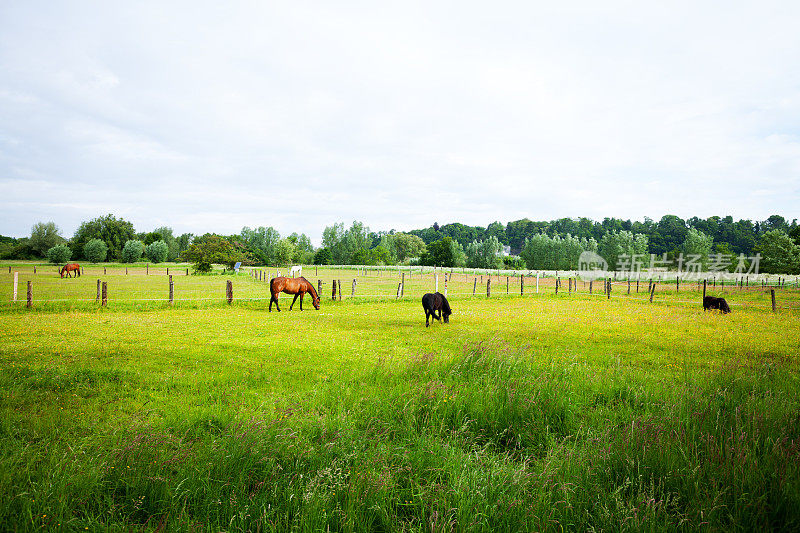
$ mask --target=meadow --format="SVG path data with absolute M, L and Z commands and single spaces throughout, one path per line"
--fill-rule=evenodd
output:
M 800 298 L 795 287 L 778 288 L 778 312 L 772 313 L 767 290 L 725 288 L 735 311 L 730 316 L 701 311 L 698 286 L 659 286 L 652 304 L 644 292 L 627 294 L 627 283 L 616 283 L 608 299 L 596 285 L 591 296 L 582 282 L 570 293 L 565 279 L 557 295 L 553 280 L 526 279 L 524 296 L 505 275 L 491 278 L 492 297 L 486 298 L 486 279 L 465 272 L 450 279 L 451 322 L 425 328 L 419 295 L 434 288 L 431 273 L 407 273 L 403 298 L 396 298 L 398 272 L 317 270 L 306 278 L 323 280 L 322 310 L 288 311 L 291 297 L 281 296 L 282 313 L 267 312 L 267 284 L 251 274 L 175 277 L 175 304 L 166 303 L 166 273 L 150 268 L 147 275 L 120 272 L 123 266 L 108 266 L 109 302 L 105 308 L 95 302 L 96 280 L 102 277 L 91 265 L 80 279 L 62 280 L 42 265 L 36 275 L 17 265 L 23 283 L 33 279 L 34 306 L 25 309 L 24 287 L 16 305 L 9 302 L 10 273 L 0 272 L 4 298 L 0 322 L 0 529 L 84 531 L 580 531 L 797 530 L 800 526 L 800 389 L 797 348 L 800 343 Z M 331 301 L 331 280 L 342 279 L 343 300 Z M 225 302 L 225 280 L 234 281 L 234 303 Z

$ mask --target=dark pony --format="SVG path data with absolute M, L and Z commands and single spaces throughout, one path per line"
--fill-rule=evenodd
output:
M 59 272 L 62 279 L 66 273 L 68 277 L 72 277 L 70 272 L 76 272 L 76 277 L 81 276 L 81 268 L 79 264 L 75 263 L 66 264 Z
M 432 317 L 437 320 L 441 321 L 444 316 L 444 323 L 449 323 L 449 317 L 452 313 L 449 303 L 444 295 L 438 292 L 434 294 L 428 293 L 422 297 L 422 305 L 425 311 L 426 317 L 426 327 L 429 327 L 429 318 Z M 436 313 L 438 310 L 438 317 Z
M 731 313 L 731 309 L 725 299 L 721 297 L 706 296 L 703 300 L 703 305 L 704 311 L 711 309 L 712 310 L 720 310 L 724 314 Z
M 274 301 L 278 312 L 280 312 L 278 301 L 278 295 L 282 292 L 295 295 L 290 308 L 290 312 L 299 295 L 300 298 L 300 310 L 302 310 L 303 297 L 307 291 L 312 297 L 312 304 L 316 310 L 320 310 L 320 300 L 316 290 L 310 282 L 304 277 L 295 278 L 279 277 L 275 277 L 270 282 L 271 297 L 269 307 L 270 312 Z

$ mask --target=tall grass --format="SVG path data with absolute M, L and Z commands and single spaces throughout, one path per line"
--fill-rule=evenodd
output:
M 424 328 L 417 303 L 336 305 L 323 312 L 269 314 L 249 309 L 68 314 L 52 321 L 53 315 L 10 315 L 0 334 L 0 522 L 4 529 L 300 531 L 743 530 L 790 530 L 800 528 L 800 393 L 796 347 L 798 327 L 792 317 L 739 313 L 730 317 L 593 300 L 576 310 L 553 298 L 534 301 L 458 301 L 451 324 Z

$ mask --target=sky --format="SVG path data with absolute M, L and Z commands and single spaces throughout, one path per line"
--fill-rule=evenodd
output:
M 1 2 L 0 15 L 0 235 L 29 236 L 35 222 L 54 221 L 68 238 L 82 222 L 110 213 L 131 221 L 139 232 L 169 225 L 175 232 L 237 234 L 244 227 L 272 226 L 282 234 L 305 233 L 318 245 L 325 226 L 360 220 L 374 231 L 407 230 L 452 222 L 486 226 L 492 221 L 547 220 L 564 217 L 658 219 L 668 213 L 684 217 L 722 215 L 761 220 L 772 214 L 800 218 L 800 1 L 728 1 L 414 2 L 397 2 L 58 2 Z

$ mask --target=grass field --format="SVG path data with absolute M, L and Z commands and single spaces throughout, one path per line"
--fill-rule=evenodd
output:
M 768 293 L 754 289 L 725 294 L 736 307 L 730 316 L 701 312 L 696 291 L 659 288 L 653 304 L 616 284 L 610 298 L 559 289 L 542 281 L 539 295 L 526 279 L 526 296 L 505 296 L 505 279 L 492 279 L 492 298 L 471 296 L 474 276 L 454 277 L 451 323 L 426 327 L 418 295 L 432 289 L 430 275 L 406 278 L 405 298 L 396 301 L 397 273 L 359 276 L 355 299 L 350 299 L 352 272 L 323 272 L 323 309 L 287 312 L 291 299 L 282 295 L 283 313 L 266 312 L 266 284 L 247 275 L 175 277 L 176 306 L 167 305 L 165 276 L 106 275 L 112 291 L 107 309 L 94 304 L 96 275 L 74 280 L 61 280 L 41 271 L 33 278 L 36 295 L 49 285 L 56 301 L 35 303 L 32 309 L 5 301 L 0 317 L 0 530 L 338 531 L 789 530 L 800 528 L 800 326 L 797 290 L 779 289 L 779 312 L 771 313 Z M 342 278 L 343 301 L 330 300 L 330 280 Z M 224 280 L 234 280 L 235 303 L 224 304 Z M 177 298 L 188 287 L 211 300 Z M 10 276 L 2 273 L 0 286 L 10 287 Z

